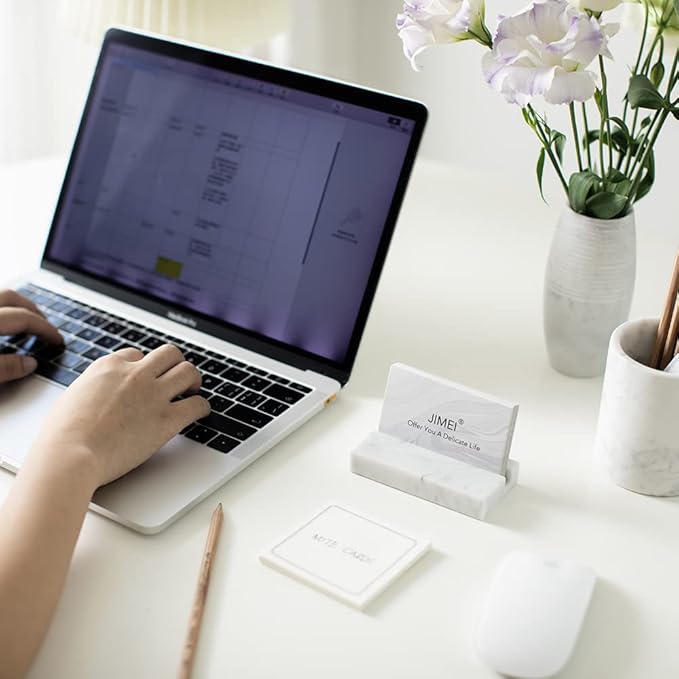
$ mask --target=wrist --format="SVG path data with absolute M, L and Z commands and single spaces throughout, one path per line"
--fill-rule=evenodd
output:
M 87 445 L 81 442 L 70 441 L 66 438 L 54 440 L 50 437 L 39 437 L 32 446 L 27 459 L 27 466 L 37 466 L 42 474 L 46 474 L 53 478 L 57 477 L 64 480 L 74 491 L 79 490 L 91 496 L 100 484 L 100 475 L 95 454 Z

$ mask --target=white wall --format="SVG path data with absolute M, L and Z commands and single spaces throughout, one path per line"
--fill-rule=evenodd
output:
M 433 48 L 420 57 L 422 71 L 414 72 L 403 55 L 401 43 L 394 27 L 396 15 L 403 4 L 397 0 L 346 0 L 340 3 L 329 0 L 298 0 L 298 17 L 304 14 L 304 7 L 313 9 L 314 19 L 323 26 L 324 48 L 320 53 L 307 50 L 302 25 L 296 21 L 293 29 L 299 31 L 299 39 L 293 42 L 293 60 L 296 65 L 420 99 L 430 109 L 430 118 L 422 149 L 425 155 L 446 161 L 488 169 L 495 175 L 511 174 L 535 183 L 535 165 L 540 145 L 524 122 L 519 108 L 504 101 L 503 97 L 490 89 L 482 79 L 480 61 L 485 48 L 475 43 L 467 42 Z M 651 197 L 672 207 L 679 180 L 676 161 L 679 154 L 679 121 L 669 119 L 657 147 L 658 178 Z M 607 67 L 612 91 L 611 108 L 616 111 L 615 97 L 621 98 L 625 90 L 628 64 L 636 57 L 638 35 L 628 28 L 610 42 L 615 61 Z M 511 14 L 523 8 L 529 0 L 486 0 L 487 24 L 494 31 L 497 13 Z M 542 107 L 554 127 L 571 134 L 566 107 Z M 553 174 L 545 168 L 546 196 L 555 204 L 563 200 Z M 570 145 L 567 150 L 572 159 L 573 149 Z M 619 10 L 613 20 L 622 14 Z
M 508 104 L 482 81 L 480 62 L 484 47 L 470 42 L 435 48 L 421 56 L 422 72 L 413 72 L 404 56 L 394 27 L 395 17 L 403 4 L 396 0 L 291 0 L 291 25 L 287 50 L 278 48 L 272 58 L 303 68 L 421 99 L 430 108 L 430 120 L 423 144 L 423 154 L 446 161 L 488 169 L 495 177 L 508 173 L 534 183 L 534 169 L 539 147 L 516 107 Z M 55 0 L 0 0 L 0 90 L 3 100 L 0 110 L 0 162 L 28 156 L 64 152 L 69 148 L 97 50 L 78 41 L 59 23 Z M 678 177 L 676 161 L 679 149 L 679 122 L 670 119 L 657 148 L 658 180 L 651 199 L 661 201 L 671 208 Z M 625 64 L 633 59 L 636 36 L 629 33 L 614 38 L 611 45 L 618 62 L 609 68 L 614 89 L 620 97 L 624 89 Z M 495 27 L 493 17 L 500 11 L 508 13 L 520 10 L 527 0 L 486 0 L 489 26 Z M 546 192 L 553 204 L 563 201 L 552 173 L 546 170 Z M 568 131 L 564 107 L 551 107 L 547 114 L 554 125 Z M 61 0 L 83 3 L 87 0 Z

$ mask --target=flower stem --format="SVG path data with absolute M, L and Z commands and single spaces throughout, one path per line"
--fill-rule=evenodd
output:
M 542 126 L 540 118 L 537 114 L 532 106 L 529 103 L 526 108 L 528 109 L 533 118 L 535 124 L 531 126 L 543 146 L 567 195 L 568 193 L 568 186 L 557 158 L 554 154 L 546 134 Z
M 585 142 L 587 158 L 588 168 L 591 172 L 592 168 L 592 162 L 590 146 L 589 139 L 589 128 L 587 116 L 586 106 L 585 102 L 582 102 L 582 114 L 583 122 L 585 130 Z
M 611 129 L 609 115 L 607 83 L 607 78 L 605 70 L 603 57 L 600 54 L 598 58 L 602 82 L 602 98 L 603 116 L 601 121 L 600 134 L 601 174 L 602 179 L 605 176 L 603 164 L 603 137 L 604 123 L 606 124 L 608 140 L 609 171 L 613 164 L 612 155 L 612 144 Z
M 575 107 L 573 101 L 569 105 L 570 116 L 573 133 L 577 159 L 579 171 L 582 172 L 583 168 L 582 158 L 580 148 L 580 142 L 576 119 L 575 114 Z

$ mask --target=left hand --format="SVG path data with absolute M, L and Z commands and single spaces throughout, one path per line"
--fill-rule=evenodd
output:
M 34 303 L 12 290 L 0 290 L 0 335 L 13 336 L 19 334 L 35 335 L 45 342 L 60 345 L 64 343 L 63 338 L 57 329 L 47 321 L 45 317 Z M 34 358 L 25 356 L 8 354 L 0 356 L 0 384 L 27 376 L 35 370 L 37 364 Z

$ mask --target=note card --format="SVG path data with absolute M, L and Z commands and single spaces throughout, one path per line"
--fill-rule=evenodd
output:
M 260 557 L 263 563 L 294 577 L 354 607 L 362 609 L 429 549 L 429 542 L 414 538 L 374 520 L 362 516 L 354 511 L 335 505 L 330 505 L 313 518 L 298 528 Z

